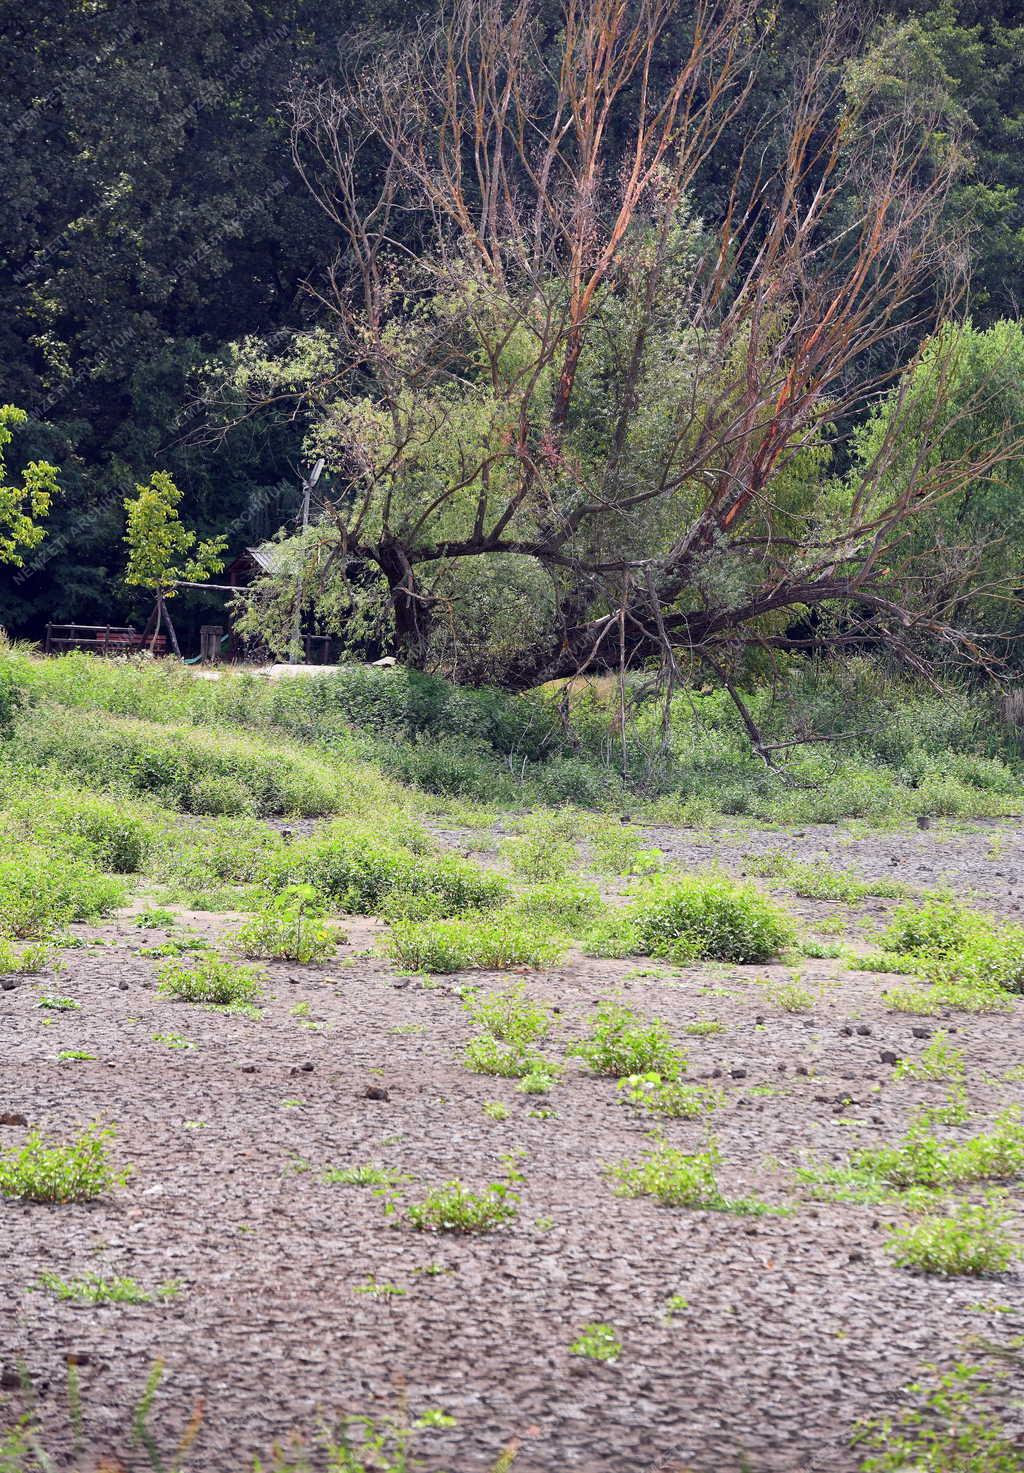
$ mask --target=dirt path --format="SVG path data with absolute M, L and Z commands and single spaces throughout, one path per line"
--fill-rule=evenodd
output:
M 65 1359 L 79 1360 L 92 1445 L 144 1468 L 142 1453 L 125 1454 L 127 1413 L 157 1355 L 168 1365 L 154 1423 L 169 1442 L 202 1396 L 207 1410 L 194 1470 L 239 1473 L 277 1437 L 338 1411 L 441 1408 L 458 1422 L 425 1442 L 426 1465 L 476 1473 L 518 1438 L 517 1473 L 646 1473 L 677 1468 L 712 1473 L 846 1473 L 858 1466 L 848 1440 L 856 1419 L 890 1410 L 924 1362 L 953 1359 L 974 1335 L 999 1339 L 1024 1329 L 1022 1273 L 987 1282 L 920 1279 L 894 1267 L 883 1249 L 887 1210 L 812 1202 L 792 1172 L 807 1157 L 840 1161 L 854 1148 L 895 1138 L 914 1104 L 940 1101 L 946 1086 L 894 1082 L 881 1053 L 918 1054 L 937 1021 L 887 1013 L 880 999 L 886 979 L 808 960 L 802 980 L 820 995 L 809 1018 L 773 1007 L 757 980 L 783 969 L 668 966 L 580 959 L 525 979 L 529 992 L 560 1007 L 556 1047 L 579 1033 L 595 1001 L 614 994 L 671 1024 L 690 1059 L 689 1078 L 715 1080 L 727 1097 L 714 1118 L 725 1190 L 796 1207 L 791 1215 L 753 1218 L 667 1209 L 614 1196 L 601 1166 L 641 1152 L 648 1126 L 622 1103 L 613 1081 L 593 1079 L 574 1063 L 547 1098 L 465 1071 L 459 1055 L 472 1030 L 451 978 L 427 987 L 364 955 L 375 927 L 356 922 L 334 966 L 274 966 L 263 1020 L 227 1017 L 165 999 L 154 990 L 155 963 L 133 954 L 148 938 L 125 919 L 85 934 L 106 943 L 69 952 L 67 973 L 47 986 L 79 1001 L 78 1012 L 40 1011 L 38 978 L 0 993 L 0 1107 L 57 1136 L 93 1120 L 117 1122 L 116 1156 L 134 1168 L 129 1187 L 97 1205 L 49 1209 L 0 1203 L 0 1405 L 19 1406 L 12 1369 L 22 1363 L 39 1390 L 45 1423 L 64 1425 Z M 945 878 L 992 909 L 1013 914 L 1024 888 L 1024 842 L 1019 831 L 979 824 L 969 830 L 851 837 L 838 830 L 724 836 L 721 841 L 661 830 L 653 837 L 676 859 L 742 869 L 741 853 L 769 847 L 927 886 Z M 369 1191 L 323 1184 L 323 1168 L 374 1162 L 411 1176 L 406 1200 L 455 1175 L 476 1188 L 498 1178 L 508 1152 L 522 1151 L 520 1217 L 508 1230 L 474 1240 L 416 1233 Z M 1022 1056 L 1019 1016 L 951 1017 L 978 1121 L 1023 1098 L 1024 1087 L 1001 1078 Z M 75 1308 L 34 1287 L 41 1271 L 130 1275 L 147 1289 L 177 1277 L 181 1293 L 158 1305 Z M 841 915 L 856 936 L 875 926 L 887 902 L 851 908 L 789 898 L 808 929 Z M 624 1349 L 611 1366 L 569 1356 L 568 1345 L 590 1320 L 614 1325 Z M 704 1126 L 668 1121 L 671 1143 L 699 1150 Z M 405 1290 L 388 1301 L 356 1291 L 373 1279 Z M 698 1018 L 721 1021 L 723 1033 L 690 1038 L 684 1028 Z M 153 1035 L 183 1034 L 195 1048 L 171 1048 Z M 95 1059 L 57 1062 L 60 1050 L 83 1050 Z M 488 1100 L 507 1105 L 505 1121 L 484 1114 Z M 6 1126 L 0 1142 L 16 1146 L 25 1131 Z M 189 918 L 214 935 L 223 917 Z M 673 1294 L 688 1306 L 667 1314 Z

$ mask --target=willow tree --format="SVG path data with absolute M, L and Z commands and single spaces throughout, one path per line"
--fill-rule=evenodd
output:
M 333 478 L 321 525 L 334 553 L 320 562 L 324 578 L 370 564 L 387 586 L 399 655 L 414 666 L 431 661 L 458 582 L 503 558 L 508 586 L 544 579 L 543 623 L 504 657 L 500 677 L 510 686 L 655 660 L 673 674 L 683 653 L 725 676 L 750 644 L 789 644 L 794 627 L 869 619 L 873 637 L 905 645 L 908 626 L 926 624 L 962 649 L 973 648 L 925 597 L 906 604 L 891 571 L 908 526 L 998 467 L 1012 450 L 1004 426 L 944 453 L 954 338 L 932 338 L 930 409 L 912 406 L 919 454 L 898 478 L 904 395 L 920 345 L 955 310 L 965 288 L 965 251 L 946 205 L 964 158 L 943 97 L 903 53 L 898 31 L 862 54 L 836 24 L 810 43 L 790 99 L 772 116 L 748 115 L 762 38 L 757 0 L 694 0 L 681 60 L 672 0 L 565 0 L 557 35 L 546 32 L 533 0 L 459 0 L 396 55 L 355 62 L 343 82 L 307 83 L 294 98 L 293 155 L 309 190 L 340 231 L 340 254 L 317 291 L 328 328 L 298 343 L 291 363 L 242 362 L 246 389 L 265 400 L 297 393 L 309 420 L 310 453 L 324 456 Z M 740 162 L 713 218 L 691 204 L 729 139 L 743 137 Z M 851 479 L 841 442 L 882 394 L 890 393 L 885 427 Z
M 25 553 L 37 547 L 46 534 L 40 520 L 49 513 L 53 497 L 60 491 L 57 468 L 45 461 L 29 461 L 19 483 L 6 484 L 6 450 L 13 440 L 13 430 L 27 421 L 27 412 L 13 405 L 0 405 L 0 562 L 22 566 Z

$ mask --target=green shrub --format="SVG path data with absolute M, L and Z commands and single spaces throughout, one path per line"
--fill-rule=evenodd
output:
M 656 876 L 642 886 L 628 914 L 644 953 L 680 961 L 708 958 L 736 963 L 767 962 L 795 941 L 795 929 L 789 918 L 752 886 L 734 882 L 721 875 L 672 877 Z
M 853 1442 L 871 1452 L 860 1464 L 860 1473 L 957 1473 L 1024 1473 L 1024 1463 L 1017 1440 L 984 1403 L 1000 1395 L 1005 1402 L 1005 1390 L 983 1379 L 979 1369 L 959 1363 L 930 1389 L 916 1383 L 908 1388 L 918 1398 L 915 1404 L 905 1409 L 897 1421 L 889 1417 L 858 1425 Z
M 963 1051 L 948 1046 L 949 1035 L 943 1030 L 939 1030 L 917 1060 L 900 1059 L 894 1067 L 893 1079 L 934 1080 L 946 1080 L 962 1078 L 965 1072 L 965 1063 Z
M 101 870 L 122 874 L 136 873 L 144 869 L 155 838 L 155 823 L 152 817 L 125 803 L 84 790 L 60 788 L 40 774 L 40 785 L 36 792 L 14 800 L 8 809 L 13 822 L 26 838 L 61 845 L 62 840 L 79 841 L 82 857 Z
M 646 846 L 642 832 L 633 825 L 612 819 L 595 820 L 587 826 L 586 832 L 592 851 L 591 867 L 598 873 L 619 876 L 644 876 L 657 872 L 663 864 L 663 857 L 659 849 Z
M 1020 1254 L 1020 1248 L 1004 1231 L 1012 1216 L 995 1198 L 991 1198 L 981 1204 L 961 1203 L 945 1216 L 929 1216 L 893 1229 L 887 1241 L 888 1250 L 898 1265 L 924 1273 L 948 1276 L 983 1276 L 1005 1272 Z
M 398 839 L 362 824 L 338 820 L 322 834 L 293 845 L 279 856 L 267 875 L 272 884 L 309 883 L 329 901 L 351 914 L 375 914 L 381 911 L 400 916 L 404 910 L 418 911 L 418 918 L 450 917 L 496 906 L 504 900 L 508 892 L 507 881 L 456 855 L 437 856 L 416 852 L 408 846 L 411 838 L 404 833 Z
M 835 900 L 853 904 L 870 897 L 902 897 L 908 894 L 907 886 L 895 880 L 864 880 L 845 871 L 832 870 L 825 862 L 804 863 L 794 860 L 780 851 L 772 851 L 762 855 L 745 855 L 744 860 L 748 874 L 781 878 L 797 895 L 808 898 Z
M 758 1213 L 769 1209 L 752 1199 L 729 1199 L 721 1192 L 716 1174 L 721 1158 L 713 1141 L 704 1152 L 687 1154 L 658 1141 L 634 1164 L 628 1160 L 605 1169 L 617 1184 L 615 1193 L 629 1197 L 652 1196 L 662 1205 L 669 1207 L 685 1207 L 704 1210 Z
M 622 1344 L 613 1327 L 601 1322 L 590 1322 L 582 1327 L 579 1333 L 569 1347 L 570 1355 L 588 1358 L 604 1363 L 615 1362 L 622 1350 Z
M 87 786 L 102 790 L 119 789 L 153 796 L 169 806 L 194 813 L 237 813 L 236 794 L 244 794 L 246 811 L 263 815 L 315 816 L 336 811 L 343 801 L 343 787 L 326 762 L 291 748 L 273 746 L 247 733 L 168 725 L 100 713 L 80 714 L 49 706 L 31 726 L 22 723 L 16 732 L 15 749 L 30 761 L 76 775 Z
M 808 1180 L 834 1186 L 845 1198 L 871 1200 L 889 1193 L 919 1188 L 930 1190 L 990 1181 L 1012 1181 L 1024 1176 L 1024 1131 L 1017 1108 L 1007 1109 L 995 1119 L 992 1130 L 962 1141 L 951 1142 L 937 1137 L 930 1128 L 930 1117 L 946 1111 L 927 1112 L 913 1121 L 902 1139 L 894 1145 L 861 1149 L 853 1154 L 846 1168 L 802 1168 L 799 1174 Z M 953 1108 L 956 1119 L 962 1118 L 962 1108 Z
M 555 961 L 564 949 L 560 941 L 511 915 L 499 913 L 493 918 L 458 918 L 424 922 L 400 921 L 393 923 L 385 944 L 387 952 L 402 966 L 417 971 L 449 973 L 472 969 L 503 970 L 516 966 L 541 967 Z
M 45 938 L 72 921 L 97 919 L 124 903 L 125 893 L 122 882 L 99 871 L 87 859 L 65 851 L 25 844 L 0 851 L 0 933 L 27 939 Z
M 97 1273 L 89 1274 L 81 1279 L 68 1281 L 53 1273 L 45 1272 L 39 1275 L 39 1285 L 60 1300 L 85 1305 L 125 1304 L 136 1305 L 153 1303 L 155 1299 L 165 1300 L 175 1297 L 180 1289 L 180 1281 L 172 1280 L 163 1283 L 153 1292 L 144 1291 L 131 1277 L 116 1276 L 107 1280 Z M 5 1467 L 0 1460 L 0 1470 Z
M 645 1020 L 632 1009 L 613 1002 L 600 1005 L 591 1021 L 588 1036 L 569 1045 L 566 1054 L 582 1058 L 593 1073 L 617 1078 L 654 1073 L 666 1080 L 674 1080 L 686 1067 L 686 1059 L 675 1046 L 667 1026 L 661 1019 Z
M 56 963 L 58 959 L 58 955 L 50 943 L 37 941 L 15 950 L 9 938 L 0 933 L 0 976 L 37 973 Z
M 212 1004 L 253 1004 L 258 1000 L 265 975 L 261 968 L 239 965 L 211 954 L 195 958 L 191 962 L 168 961 L 157 973 L 159 991 L 181 1001 Z
M 639 1112 L 665 1118 L 690 1119 L 699 1118 L 717 1108 L 718 1098 L 714 1091 L 694 1085 L 688 1085 L 676 1079 L 663 1079 L 659 1073 L 651 1072 L 621 1078 L 618 1088 L 623 1091 L 628 1102 Z
M 550 1030 L 552 1018 L 549 1010 L 546 1006 L 527 997 L 522 983 L 500 992 L 491 992 L 486 994 L 472 993 L 462 1003 L 474 1022 L 485 1029 L 495 1038 L 519 1048 L 525 1048 L 546 1036 Z
M 483 1034 L 469 1041 L 464 1052 L 464 1062 L 471 1072 L 489 1076 L 520 1079 L 533 1078 L 543 1075 L 554 1082 L 556 1066 L 526 1045 L 506 1043 L 489 1034 Z
M 603 908 L 600 894 L 596 886 L 570 878 L 533 885 L 510 902 L 510 909 L 527 920 L 555 927 L 569 934 L 576 934 L 595 919 Z
M 889 957 L 892 970 L 913 971 L 948 994 L 1006 990 L 1017 992 L 1024 990 L 1024 926 L 998 923 L 942 893 L 932 893 L 919 904 L 908 903 L 897 908 L 879 940 L 883 959 Z
M 94 1200 L 112 1188 L 124 1185 L 130 1174 L 130 1168 L 115 1169 L 108 1160 L 107 1144 L 116 1134 L 112 1127 L 90 1127 L 69 1142 L 47 1144 L 38 1131 L 30 1131 L 21 1148 L 0 1153 L 0 1195 L 37 1203 L 70 1203 Z
M 642 953 L 643 948 L 638 929 L 626 911 L 619 909 L 610 911 L 587 930 L 581 941 L 581 948 L 585 955 L 604 958 L 617 959 Z
M 227 941 L 231 949 L 250 959 L 290 960 L 305 964 L 322 961 L 333 955 L 339 939 L 337 929 L 322 919 L 322 908 L 311 886 L 291 886 L 271 899 L 245 922 Z
M 878 939 L 882 950 L 906 955 L 921 953 L 936 957 L 947 957 L 959 950 L 975 932 L 980 917 L 948 894 L 935 892 L 925 896 L 921 901 L 908 901 L 896 907 L 887 926 Z
M 518 1196 L 506 1182 L 491 1183 L 479 1194 L 467 1189 L 459 1180 L 455 1179 L 429 1192 L 422 1203 L 409 1206 L 406 1211 L 407 1218 L 414 1228 L 423 1231 L 450 1232 L 468 1234 L 492 1231 L 514 1220 L 517 1212 Z
M 500 846 L 500 854 L 506 859 L 513 874 L 522 879 L 539 882 L 562 879 L 576 861 L 575 845 L 555 832 L 541 831 L 506 840 Z

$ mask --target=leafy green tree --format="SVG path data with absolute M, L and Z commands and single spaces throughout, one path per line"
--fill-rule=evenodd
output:
M 849 477 L 849 496 L 862 501 L 868 517 L 890 505 L 913 505 L 916 484 L 928 479 L 939 491 L 903 525 L 903 534 L 886 559 L 889 586 L 911 616 L 903 637 L 934 663 L 957 653 L 934 629 L 935 617 L 972 631 L 976 650 L 996 666 L 1001 659 L 1024 660 L 1014 638 L 1024 632 L 1024 446 L 1020 428 L 1024 423 L 1024 328 L 1018 321 L 1000 321 L 981 331 L 971 323 L 948 325 L 927 344 L 917 363 L 854 435 L 855 451 Z M 962 484 L 953 472 L 955 467 L 973 459 L 980 472 Z M 992 452 L 1009 438 L 1016 440 L 1016 453 L 1006 457 Z
M 24 410 L 9 404 L 0 406 L 0 563 L 23 564 L 23 553 L 37 547 L 45 535 L 45 530 L 37 521 L 49 513 L 53 496 L 59 492 L 56 467 L 45 461 L 32 461 L 25 467 L 20 485 L 6 484 L 5 449 L 13 440 L 13 428 L 25 423 L 27 416 Z
M 224 536 L 200 542 L 196 533 L 182 525 L 177 509 L 183 496 L 167 472 L 153 472 L 148 483 L 136 485 L 137 497 L 125 499 L 127 525 L 125 540 L 130 552 L 124 578 L 126 584 L 152 590 L 156 596 L 154 644 L 165 618 L 175 653 L 181 656 L 176 633 L 166 605 L 168 600 L 176 594 L 178 582 L 203 582 L 223 567 Z

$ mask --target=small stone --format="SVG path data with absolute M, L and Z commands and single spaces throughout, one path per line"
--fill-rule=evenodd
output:
M 849 1025 L 844 1025 L 840 1030 L 842 1035 L 848 1037 L 853 1035 L 853 1028 Z
M 240 1072 L 249 1073 L 255 1073 L 257 1067 L 255 1063 L 248 1062 L 250 1063 L 245 1063 L 240 1066 Z
M 785 1074 L 787 1071 L 787 1065 L 784 1063 L 778 1063 L 776 1067 L 778 1073 Z
M 10 976 L 0 978 L 0 989 L 7 991 L 14 990 L 18 984 L 17 978 Z
M 799 1075 L 805 1076 L 809 1075 L 809 1067 L 805 1064 L 798 1064 L 796 1067 L 796 1073 Z
M 913 1038 L 925 1040 L 931 1038 L 931 1030 L 924 1027 L 915 1026 L 911 1030 Z
M 717 1078 L 722 1077 L 722 1072 L 721 1068 L 716 1068 L 712 1070 L 709 1076 L 711 1078 Z
M 735 1079 L 739 1079 L 746 1078 L 748 1073 L 747 1069 L 743 1067 L 735 1067 L 730 1070 L 730 1076 Z
M 859 1036 L 871 1036 L 872 1032 L 871 1028 L 865 1024 L 861 1024 L 856 1026 L 856 1034 Z
M 305 1061 L 300 1067 L 302 1072 L 308 1073 L 313 1072 L 315 1067 L 313 1063 L 309 1061 Z
M 5 1112 L 0 1114 L 0 1126 L 14 1126 L 27 1127 L 28 1122 L 25 1116 L 19 1112 Z
M 295 976 L 290 976 L 286 979 L 289 984 L 296 985 L 301 983 L 303 979 L 299 977 Z
M 16 1368 L 5 1364 L 0 1370 L 0 1389 L 5 1390 L 16 1390 L 21 1386 L 21 1381 Z
M 886 1049 L 880 1051 L 879 1059 L 881 1063 L 889 1065 L 895 1065 L 899 1060 L 899 1055 L 893 1050 Z
M 364 1097 L 370 1100 L 383 1101 L 390 1101 L 389 1091 L 385 1087 L 374 1085 L 369 1085 L 364 1092 Z
M 126 981 L 122 980 L 119 984 L 119 990 L 125 991 L 129 990 L 130 984 Z
M 917 818 L 917 825 L 918 829 L 923 830 L 929 829 L 931 825 L 931 821 L 929 817 L 924 815 L 919 815 Z
M 765 1024 L 765 1018 L 762 1014 L 755 1017 L 755 1026 L 760 1026 Z
M 861 1250 L 852 1250 L 848 1256 L 848 1261 L 852 1263 L 864 1261 L 865 1255 Z

